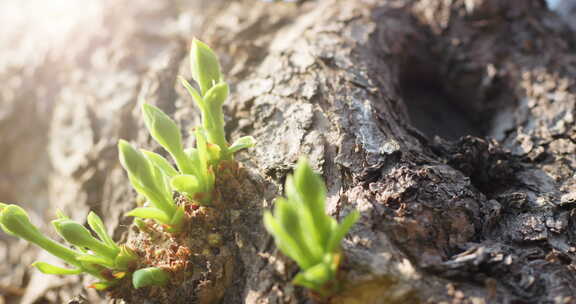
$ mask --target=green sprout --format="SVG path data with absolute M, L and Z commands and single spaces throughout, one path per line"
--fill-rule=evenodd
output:
M 201 111 L 202 124 L 192 130 L 196 143 L 195 147 L 184 147 L 179 127 L 169 116 L 153 105 L 143 104 L 141 108 L 146 126 L 152 137 L 170 155 L 173 163 L 157 153 L 136 148 L 125 140 L 118 141 L 118 150 L 120 162 L 127 174 L 131 184 L 138 194 L 146 199 L 147 203 L 130 211 L 126 215 L 136 217 L 135 224 L 145 231 L 147 225 L 142 219 L 151 219 L 164 226 L 166 232 L 182 232 L 186 216 L 185 206 L 176 202 L 178 196 L 174 196 L 175 191 L 197 205 L 211 205 L 217 175 L 228 168 L 227 164 L 234 161 L 234 152 L 254 146 L 255 139 L 246 135 L 230 145 L 225 137 L 223 106 L 229 94 L 229 88 L 223 77 L 217 56 L 208 46 L 195 39 L 190 50 L 192 77 L 199 91 L 182 77 L 181 81 Z M 158 267 L 139 268 L 144 264 L 136 253 L 125 245 L 117 245 L 108 234 L 100 217 L 91 212 L 86 219 L 90 229 L 59 212 L 58 218 L 51 223 L 57 232 L 71 247 L 63 245 L 43 235 L 39 229 L 32 224 L 26 211 L 19 206 L 0 203 L 0 228 L 6 232 L 35 244 L 68 264 L 72 268 L 64 268 L 43 262 L 36 262 L 32 264 L 43 273 L 59 275 L 89 274 L 99 279 L 92 287 L 103 290 L 118 285 L 122 280 L 131 279 L 134 287 L 165 286 L 171 280 L 170 272 Z M 218 238 L 212 238 L 217 244 Z
M 155 157 L 150 157 L 152 152 L 145 153 L 138 150 L 124 140 L 120 140 L 118 145 L 120 162 L 127 172 L 130 181 L 134 189 L 140 194 L 147 198 L 152 205 L 148 207 L 142 207 L 136 208 L 125 215 L 153 219 L 167 226 L 174 231 L 178 231 L 181 227 L 185 213 L 181 207 L 176 206 L 172 196 L 172 192 L 168 184 L 166 172 L 162 171 L 161 166 L 154 163 Z M 156 158 L 163 159 L 160 155 Z M 168 168 L 171 165 L 167 164 Z
M 253 137 L 247 136 L 240 138 L 230 146 L 225 138 L 224 121 L 222 106 L 229 94 L 228 85 L 223 79 L 217 56 L 208 46 L 197 40 L 193 40 L 191 50 L 191 67 L 193 77 L 201 91 L 198 91 L 182 77 L 181 81 L 192 96 L 202 113 L 202 126 L 194 128 L 193 133 L 196 139 L 196 148 L 185 148 L 182 142 L 182 136 L 178 126 L 169 116 L 153 105 L 143 104 L 142 109 L 145 124 L 151 135 L 168 153 L 175 162 L 176 168 L 164 157 L 151 151 L 138 150 L 123 140 L 119 141 L 119 151 L 121 163 L 127 172 L 133 186 L 137 192 L 147 198 L 151 206 L 137 208 L 129 212 L 128 216 L 153 219 L 169 228 L 173 232 L 180 231 L 184 218 L 183 209 L 175 204 L 172 192 L 177 191 L 195 203 L 201 205 L 211 205 L 217 171 L 221 162 L 233 160 L 233 154 L 239 150 L 251 147 L 256 143 Z
M 295 261 L 301 269 L 294 279 L 294 283 L 318 292 L 321 296 L 327 296 L 337 288 L 336 275 L 338 268 L 341 254 L 340 243 L 349 230 L 358 219 L 360 215 L 356 210 L 349 214 L 339 225 L 335 219 L 325 214 L 326 189 L 322 178 L 315 174 L 306 160 L 301 158 L 298 163 L 293 176 L 288 176 L 286 183 L 286 198 L 278 198 L 275 203 L 274 214 L 268 211 L 264 215 L 264 223 L 268 232 L 273 235 L 278 248 L 286 255 Z
M 218 160 L 232 160 L 234 153 L 241 149 L 252 147 L 255 143 L 254 137 L 246 136 L 239 139 L 230 146 L 225 138 L 224 123 L 224 119 L 222 107 L 228 96 L 229 90 L 228 84 L 224 81 L 217 56 L 207 45 L 195 38 L 192 43 L 190 52 L 192 77 L 198 84 L 200 88 L 200 93 L 185 79 L 180 77 L 181 82 L 188 91 L 197 105 L 200 109 L 202 114 L 202 125 L 207 137 L 209 144 L 213 144 L 218 146 L 220 150 Z
M 31 264 L 43 273 L 57 275 L 74 275 L 86 273 L 96 277 L 102 281 L 91 285 L 98 289 L 104 289 L 114 285 L 136 267 L 138 257 L 129 247 L 117 245 L 108 234 L 100 217 L 91 211 L 87 218 L 88 224 L 97 237 L 92 234 L 87 228 L 58 212 L 58 218 L 51 223 L 58 234 L 68 243 L 74 247 L 74 249 L 65 246 L 43 235 L 39 229 L 32 224 L 26 211 L 17 205 L 9 205 L 0 203 L 0 227 L 7 233 L 26 240 L 38 246 L 72 266 L 74 268 L 64 268 L 43 262 L 36 262 Z
M 138 289 L 138 288 L 150 286 L 164 286 L 169 282 L 170 276 L 163 270 L 159 268 L 155 267 L 148 267 L 150 268 L 145 268 L 135 271 L 132 277 L 132 281 L 134 288 Z

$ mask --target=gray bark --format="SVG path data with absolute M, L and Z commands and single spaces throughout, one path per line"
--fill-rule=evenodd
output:
M 239 187 L 246 190 L 229 210 L 226 247 L 234 264 L 232 281 L 213 279 L 227 287 L 221 303 L 304 303 L 310 300 L 306 292 L 289 284 L 298 268 L 276 250 L 261 224 L 261 214 L 282 191 L 282 181 L 300 155 L 306 155 L 326 180 L 329 192 L 328 212 L 340 219 L 354 208 L 361 212 L 361 219 L 342 244 L 346 258 L 341 271 L 347 289 L 329 301 L 338 303 L 576 303 L 574 263 L 576 244 L 572 209 L 576 200 L 574 126 L 575 34 L 541 1 L 454 0 L 374 1 L 311 0 L 299 4 L 255 2 L 246 0 L 195 5 L 172 0 L 151 7 L 149 2 L 104 1 L 102 15 L 94 18 L 91 28 L 77 28 L 79 36 L 63 48 L 40 50 L 45 56 L 15 74 L 5 67 L 0 78 L 19 77 L 14 86 L 2 89 L 2 103 L 9 113 L 0 120 L 2 151 L 10 147 L 8 159 L 18 161 L 28 181 L 1 186 L 7 200 L 27 198 L 51 204 L 40 214 L 51 215 L 56 207 L 81 220 L 91 209 L 101 214 L 118 238 L 126 238 L 126 211 L 134 207 L 135 197 L 117 160 L 116 141 L 122 137 L 150 149 L 158 149 L 145 131 L 137 105 L 144 99 L 161 107 L 188 129 L 199 122 L 198 111 L 175 80 L 178 73 L 188 77 L 187 41 L 195 34 L 213 46 L 221 56 L 233 94 L 225 110 L 231 139 L 248 134 L 258 138 L 257 147 L 239 157 L 246 171 Z M 93 302 L 103 302 L 96 293 L 83 289 L 73 277 L 58 281 L 32 271 L 29 282 L 14 260 L 23 249 L 11 246 L 6 252 L 15 275 L 1 281 L 6 286 L 27 287 L 22 302 L 29 303 L 42 299 L 59 303 L 81 293 Z M 21 145 L 39 153 L 22 161 Z M 176 292 L 186 295 L 197 286 L 182 286 Z M 6 169 L 3 179 L 8 180 L 19 174 Z M 192 296 L 163 301 L 191 301 Z M 9 137 L 14 131 L 23 132 L 17 137 Z M 49 128 L 51 133 L 31 132 Z M 97 28 L 99 35 L 87 35 Z M 9 298 L 18 298 L 18 289 Z

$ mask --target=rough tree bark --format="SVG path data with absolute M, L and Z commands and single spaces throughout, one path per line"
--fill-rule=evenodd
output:
M 288 284 L 297 267 L 279 254 L 261 224 L 261 210 L 271 207 L 273 197 L 282 192 L 282 181 L 300 155 L 306 154 L 327 181 L 329 192 L 328 212 L 340 218 L 354 208 L 363 215 L 343 244 L 346 259 L 343 268 L 348 288 L 334 303 L 576 303 L 576 224 L 572 210 L 576 203 L 576 137 L 574 121 L 576 78 L 575 36 L 542 1 L 457 0 L 311 1 L 295 4 L 248 1 L 173 1 L 151 4 L 147 1 L 103 1 L 101 12 L 89 28 L 78 29 L 83 38 L 64 48 L 47 50 L 44 57 L 15 74 L 5 66 L 0 78 L 18 77 L 0 98 L 7 113 L 0 121 L 2 152 L 15 143 L 32 143 L 39 156 L 29 161 L 27 174 L 48 180 L 50 211 L 57 207 L 81 220 L 90 208 L 100 213 L 121 238 L 129 222 L 121 215 L 134 206 L 134 195 L 117 161 L 115 144 L 120 137 L 157 149 L 145 131 L 137 106 L 141 98 L 158 105 L 188 128 L 198 123 L 198 112 L 176 81 L 177 74 L 187 75 L 187 42 L 194 34 L 209 42 L 221 55 L 233 93 L 225 111 L 231 138 L 247 133 L 259 139 L 257 147 L 241 156 L 256 192 L 237 210 L 242 218 L 233 224 L 236 263 L 232 287 L 225 294 L 222 303 L 307 303 L 305 292 Z M 16 299 L 20 291 L 6 286 L 29 286 L 21 302 L 61 302 L 81 293 L 93 302 L 103 301 L 93 291 L 85 291 L 74 278 L 54 280 L 32 271 L 30 279 L 15 263 L 22 248 L 11 247 L 1 252 L 17 275 L 2 280 L 7 298 Z M 23 138 L 6 137 L 15 130 L 28 130 L 30 122 L 36 129 L 50 127 L 50 133 Z M 23 190 L 6 184 L 5 194 Z M 50 103 L 45 111 L 29 111 L 45 103 Z M 40 91 L 29 91 L 32 83 L 45 88 Z M 20 153 L 13 149 L 9 160 L 17 160 Z M 45 156 L 48 141 L 49 161 Z

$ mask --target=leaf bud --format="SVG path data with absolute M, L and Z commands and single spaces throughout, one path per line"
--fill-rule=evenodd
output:
M 150 286 L 165 286 L 168 282 L 171 276 L 167 272 L 159 268 L 155 267 L 146 268 L 140 269 L 134 272 L 132 277 L 132 281 L 134 288 L 138 288 Z
M 204 43 L 196 39 L 194 39 L 191 46 L 190 56 L 191 70 L 193 79 L 197 82 L 200 87 L 202 94 L 206 94 L 209 89 L 215 84 L 220 82 L 222 77 L 218 58 L 214 52 Z
M 157 107 L 147 104 L 142 104 L 142 111 L 144 115 L 144 121 L 152 137 L 163 147 L 174 156 L 179 155 L 183 150 L 181 135 L 178 127 L 174 121 Z

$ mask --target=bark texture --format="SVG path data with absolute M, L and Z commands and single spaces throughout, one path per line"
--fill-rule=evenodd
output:
M 282 190 L 282 182 L 300 155 L 306 154 L 326 180 L 329 192 L 328 213 L 340 218 L 356 208 L 362 216 L 342 245 L 346 256 L 342 273 L 347 289 L 330 300 L 336 303 L 576 303 L 576 225 L 573 208 L 576 204 L 575 156 L 576 44 L 574 32 L 539 0 L 514 1 L 476 0 L 305 1 L 297 4 L 250 1 L 171 1 L 153 3 L 146 1 L 103 1 L 88 28 L 77 28 L 65 48 L 47 47 L 39 60 L 1 67 L 0 80 L 18 78 L 2 89 L 0 123 L 2 151 L 10 151 L 0 183 L 2 200 L 21 199 L 48 202 L 50 207 L 37 209 L 49 216 L 58 207 L 77 219 L 83 219 L 90 209 L 100 213 L 119 239 L 124 237 L 129 220 L 121 215 L 135 205 L 135 197 L 117 160 L 116 143 L 120 137 L 157 150 L 144 128 L 138 105 L 144 99 L 161 107 L 187 129 L 199 123 L 199 113 L 175 79 L 180 74 L 189 78 L 186 43 L 194 34 L 211 44 L 221 56 L 233 93 L 225 112 L 231 139 L 250 134 L 259 140 L 257 147 L 239 157 L 244 163 L 248 193 L 229 222 L 234 271 L 233 281 L 223 296 L 222 303 L 309 303 L 307 293 L 289 283 L 298 268 L 280 255 L 261 225 L 261 213 Z M 0 281 L 4 297 L 32 304 L 36 301 L 63 302 L 80 293 L 94 303 L 106 301 L 94 292 L 84 290 L 75 278 L 52 279 L 16 266 L 21 248 L 12 246 L 0 252 L 11 262 L 2 272 L 18 269 Z M 16 187 L 9 182 L 21 172 L 27 178 Z M 12 238 L 0 241 L 14 245 Z

